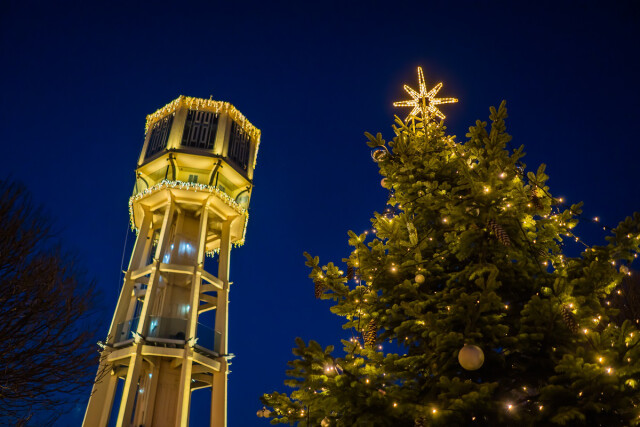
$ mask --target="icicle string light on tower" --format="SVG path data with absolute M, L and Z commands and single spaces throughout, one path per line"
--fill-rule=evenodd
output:
M 412 118 L 417 118 L 425 122 L 437 117 L 443 120 L 447 117 L 435 106 L 442 104 L 455 103 L 459 100 L 455 98 L 434 98 L 442 87 L 444 83 L 439 83 L 428 91 L 425 81 L 422 67 L 418 67 L 418 76 L 419 90 L 417 91 L 404 84 L 405 91 L 411 96 L 412 100 L 398 101 L 392 104 L 396 107 L 412 107 L 411 111 L 404 121 L 407 122 Z

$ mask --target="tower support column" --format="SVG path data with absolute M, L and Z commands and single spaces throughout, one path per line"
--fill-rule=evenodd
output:
M 160 260 L 166 249 L 169 239 L 172 219 L 174 215 L 175 207 L 173 202 L 170 198 L 165 209 L 164 217 L 154 258 L 154 265 L 150 277 L 140 315 L 140 320 L 137 327 L 134 345 L 136 349 L 131 356 L 124 386 L 116 425 L 119 427 L 124 426 L 128 426 L 132 417 L 140 373 L 143 360 L 141 352 L 144 343 L 143 338 L 147 330 L 150 317 L 149 313 L 152 309 L 157 292 L 156 288 L 160 277 Z
M 211 427 L 227 427 L 227 387 L 228 365 L 227 357 L 228 349 L 228 313 L 229 271 L 230 251 L 231 247 L 230 234 L 231 225 L 234 218 L 229 218 L 223 222 L 222 227 L 220 248 L 218 266 L 218 277 L 223 283 L 223 289 L 217 292 L 217 303 L 215 323 L 215 331 L 221 335 L 219 352 L 222 356 L 220 359 L 220 371 L 213 374 L 211 416 L 210 423 Z
M 192 276 L 191 285 L 189 317 L 186 334 L 186 340 L 184 348 L 184 355 L 182 363 L 179 394 L 178 395 L 178 407 L 176 421 L 176 426 L 184 427 L 188 426 L 191 391 L 192 368 L 193 364 L 192 359 L 193 351 L 191 347 L 196 337 L 198 317 L 198 311 L 200 302 L 201 274 L 200 268 L 204 266 L 204 248 L 206 243 L 208 224 L 208 202 L 201 208 L 197 245 L 197 264 L 194 268 L 194 272 Z
M 99 366 L 92 392 L 85 414 L 83 425 L 101 427 L 105 427 L 108 422 L 115 395 L 118 377 L 105 372 L 109 369 L 106 360 L 112 349 L 108 347 L 103 350 L 101 357 L 105 362 Z M 147 243 L 153 216 L 148 209 L 144 209 L 144 217 L 134 247 L 134 254 L 131 258 L 129 268 L 125 276 L 107 338 L 107 345 L 112 345 L 115 340 L 117 325 L 124 320 L 131 304 L 130 296 L 133 290 L 134 282 L 130 277 L 131 267 L 140 267 Z
M 136 349 L 134 353 L 131 355 L 128 368 L 122 393 L 122 397 L 119 409 L 116 425 L 118 427 L 130 426 L 131 422 L 140 374 L 142 363 L 142 357 L 141 353 L 143 342 L 134 344 Z

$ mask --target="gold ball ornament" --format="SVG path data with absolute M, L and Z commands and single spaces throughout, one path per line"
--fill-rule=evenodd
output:
M 267 418 L 270 417 L 271 413 L 272 412 L 265 407 L 261 408 L 263 409 L 257 411 L 257 417 L 263 417 Z
M 384 178 L 380 181 L 380 185 L 384 188 L 390 188 L 388 187 L 389 185 L 387 179 L 388 178 Z
M 415 282 L 419 284 L 421 284 L 425 282 L 425 278 L 423 274 L 419 273 L 415 275 Z
M 330 421 L 329 419 L 325 417 L 320 423 L 321 427 L 329 427 L 330 425 Z
M 458 356 L 458 360 L 461 366 L 466 370 L 471 371 L 479 369 L 483 365 L 484 361 L 484 354 L 481 348 L 475 345 L 465 344 L 459 352 Z

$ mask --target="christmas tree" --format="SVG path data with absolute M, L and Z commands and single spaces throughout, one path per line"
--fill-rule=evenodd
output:
M 438 104 L 457 101 L 451 98 L 434 98 L 442 84 L 428 91 L 419 68 L 419 91 L 404 86 L 413 99 L 395 104 L 414 108 L 406 120 L 397 120 L 392 141 L 368 134 L 368 143 L 379 166 L 383 186 L 389 189 L 388 209 L 371 219 L 375 233 L 348 234 L 352 250 L 343 267 L 333 263 L 321 265 L 318 258 L 306 254 L 317 296 L 335 301 L 330 311 L 345 318 L 344 328 L 353 331 L 352 340 L 342 340 L 343 352 L 298 339 L 286 384 L 294 389 L 290 394 L 270 393 L 261 398 L 266 407 L 257 415 L 271 418 L 271 424 L 286 423 L 302 426 L 339 426 L 594 425 L 640 425 L 640 335 L 636 319 L 621 316 L 606 298 L 622 281 L 638 251 L 640 240 L 640 214 L 627 218 L 608 234 L 606 245 L 586 246 L 573 257 L 566 253 L 565 241 L 582 242 L 573 232 L 581 213 L 581 204 L 568 206 L 550 194 L 544 164 L 531 173 L 522 162 L 523 147 L 511 148 L 505 125 L 507 112 L 504 102 L 490 113 L 491 126 L 479 120 L 470 128 L 464 143 L 446 134 Z

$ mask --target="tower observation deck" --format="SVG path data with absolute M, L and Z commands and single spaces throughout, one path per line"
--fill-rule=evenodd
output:
M 229 259 L 232 245 L 243 245 L 248 221 L 248 208 L 253 186 L 253 175 L 261 134 L 234 106 L 225 102 L 181 96 L 147 117 L 145 141 L 138 162 L 133 193 L 129 201 L 130 224 L 137 230 L 137 237 L 101 358 L 101 363 L 82 425 L 89 427 L 113 425 L 122 426 L 188 426 L 191 393 L 197 389 L 211 388 L 210 426 L 226 427 L 227 376 L 229 363 L 228 332 Z M 204 269 L 205 254 L 218 255 L 218 270 L 216 276 Z M 206 311 L 215 311 L 215 322 L 209 324 L 199 318 Z

